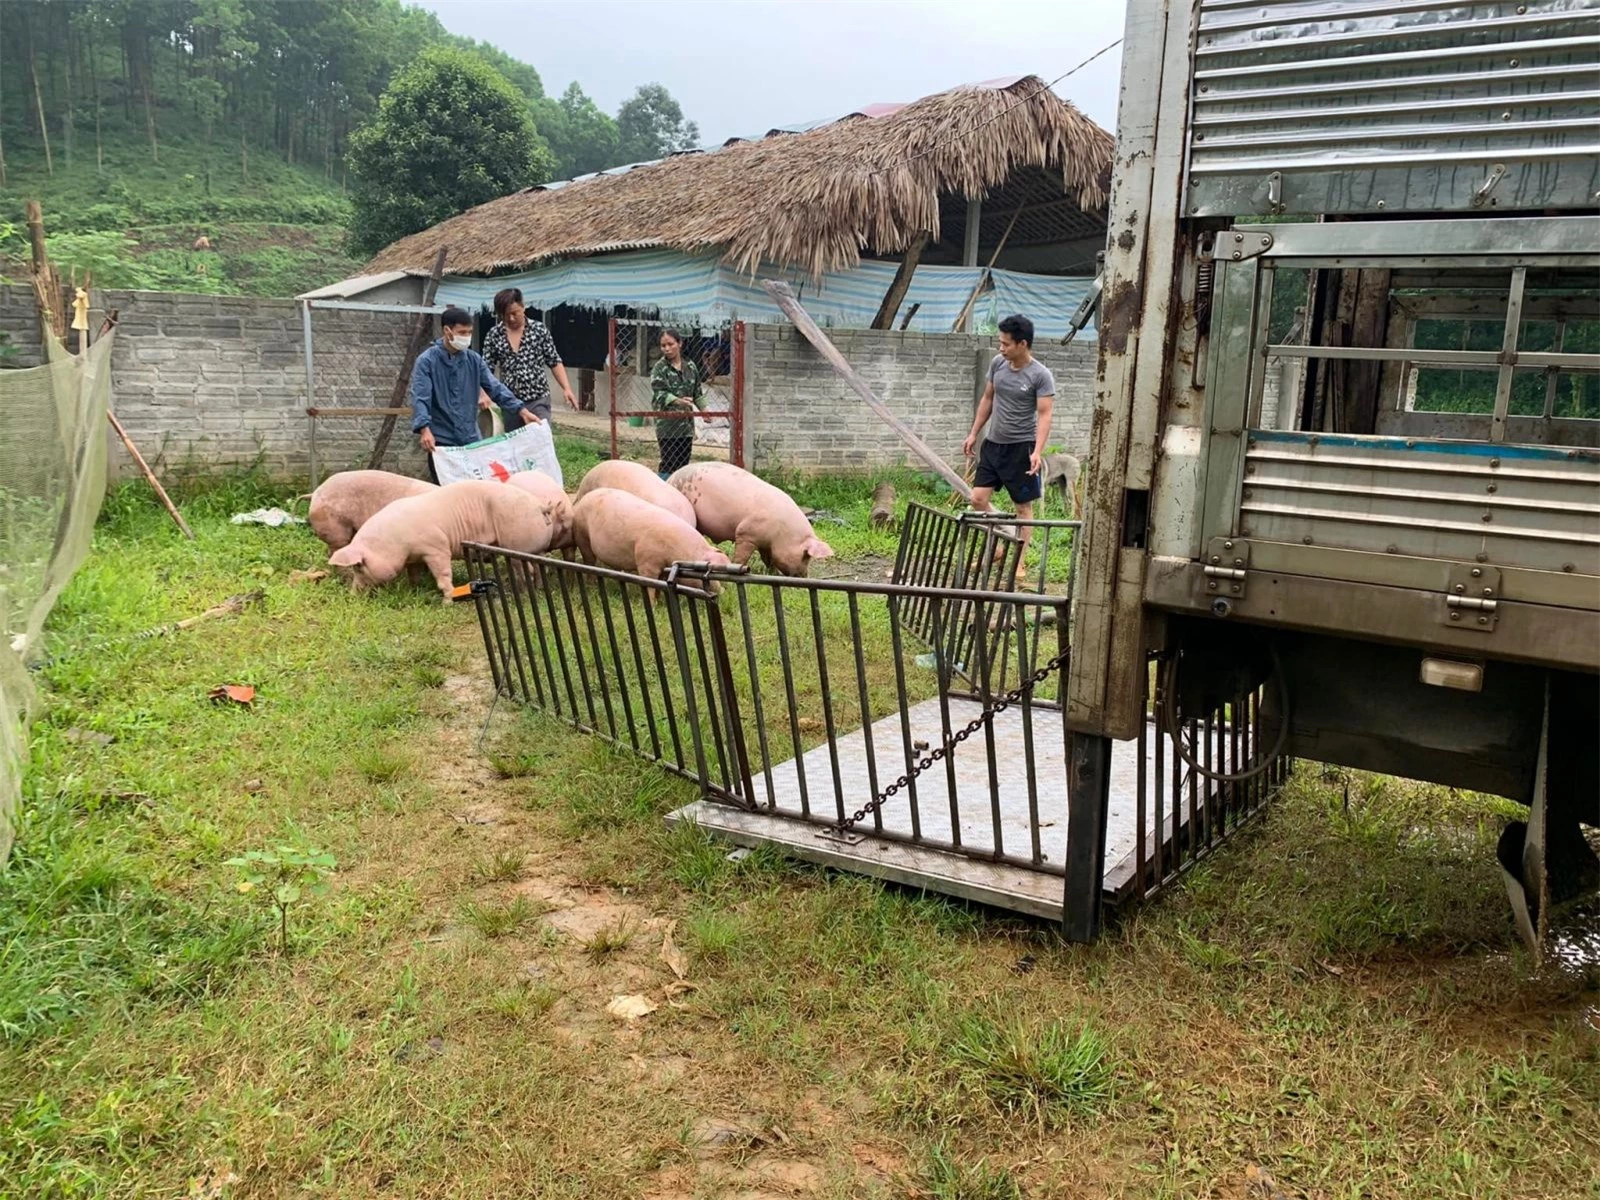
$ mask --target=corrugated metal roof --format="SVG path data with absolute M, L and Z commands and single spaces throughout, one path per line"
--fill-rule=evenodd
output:
M 345 299 L 406 278 L 416 273 L 403 270 L 396 270 L 351 277 L 312 291 L 295 296 L 297 300 L 316 299 Z

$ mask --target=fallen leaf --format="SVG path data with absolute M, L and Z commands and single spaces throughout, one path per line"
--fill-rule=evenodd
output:
M 263 780 L 259 779 L 253 779 L 244 783 L 244 789 L 247 793 L 254 794 L 258 793 L 264 790 L 265 786 Z
M 824 727 L 823 723 L 815 718 L 805 717 L 800 717 L 797 722 L 798 729 L 804 733 L 809 733 L 820 732 Z
M 228 1169 L 216 1172 L 209 1172 L 192 1180 L 188 1194 L 189 1200 L 220 1200 L 231 1185 L 240 1182 L 240 1176 Z
M 679 980 L 667 984 L 664 990 L 665 995 L 669 998 L 688 993 L 698 989 L 698 984 L 685 980 Z
M 1323 960 L 1316 960 L 1318 966 L 1331 975 L 1338 977 L 1344 975 L 1344 969 Z
M 606 1008 L 607 1013 L 624 1020 L 631 1021 L 636 1020 L 656 1011 L 658 1005 L 643 995 L 635 994 L 633 995 L 620 995 L 613 998 Z
M 106 746 L 115 741 L 113 736 L 105 733 L 73 727 L 66 730 L 63 735 L 64 739 L 73 743 Z
M 207 694 L 214 701 L 227 701 L 246 707 L 251 707 L 257 690 L 251 685 L 237 685 L 227 684 L 216 687 Z
M 290 572 L 288 579 L 289 584 L 304 583 L 313 583 L 328 578 L 329 572 L 321 569 L 301 570 L 296 569 Z
M 681 949 L 676 946 L 673 935 L 676 924 L 676 920 L 668 922 L 664 932 L 662 945 L 659 956 L 679 980 L 685 979 L 687 974 L 687 959 Z

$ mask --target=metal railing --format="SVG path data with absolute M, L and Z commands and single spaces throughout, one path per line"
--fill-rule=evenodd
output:
M 867 838 L 1060 877 L 1067 873 L 1068 731 L 1061 711 L 1069 606 L 1068 597 L 934 582 L 869 582 L 769 577 L 679 563 L 655 581 L 573 561 L 474 545 L 466 550 L 496 692 L 551 714 L 696 782 L 706 800 L 811 829 L 805 836 L 852 844 Z M 1282 779 L 1281 763 L 1239 783 L 1219 782 L 1186 765 L 1152 720 L 1134 743 L 1120 743 L 1122 792 L 1115 804 L 1103 888 L 1107 901 L 1149 895 L 1203 858 L 1254 812 Z M 1015 562 L 1016 539 L 969 521 L 946 559 L 949 529 L 910 527 L 896 569 L 944 581 L 936 562 L 952 563 L 957 580 L 982 581 Z M 1259 688 L 1181 724 L 1189 756 L 1212 774 L 1233 774 L 1263 751 Z M 1021 682 L 1047 667 L 1038 685 L 1017 692 Z

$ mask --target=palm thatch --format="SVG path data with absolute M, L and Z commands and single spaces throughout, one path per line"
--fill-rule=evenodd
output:
M 688 154 L 549 190 L 527 189 L 480 206 L 388 246 L 371 261 L 366 270 L 426 269 L 440 246 L 449 247 L 448 269 L 454 274 L 488 274 L 527 267 L 555 257 L 661 245 L 693 254 L 719 247 L 730 266 L 753 272 L 764 262 L 800 268 L 815 275 L 856 266 L 863 252 L 896 255 L 923 229 L 939 239 L 939 196 L 952 194 L 979 197 L 1002 185 L 1013 172 L 1030 166 L 1060 173 L 1063 190 L 1084 212 L 1099 213 L 1105 206 L 1114 138 L 1031 75 L 1002 86 L 965 86 L 930 96 L 883 116 L 854 115 L 810 131 L 732 143 L 713 151 Z

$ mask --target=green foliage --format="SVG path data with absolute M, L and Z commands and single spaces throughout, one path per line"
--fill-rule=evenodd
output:
M 268 850 L 248 852 L 244 855 L 226 860 L 225 865 L 239 868 L 243 877 L 236 889 L 242 894 L 259 894 L 268 899 L 279 915 L 280 949 L 285 956 L 289 953 L 288 913 L 307 896 L 321 895 L 327 890 L 329 878 L 337 866 L 333 855 L 315 848 L 297 845 L 279 845 Z
M 396 76 L 381 99 L 377 116 L 351 139 L 351 164 L 356 178 L 351 243 L 358 251 L 369 254 L 404 236 L 430 226 L 458 212 L 547 179 L 554 161 L 536 139 L 534 126 L 517 92 L 504 78 L 477 58 L 460 51 L 434 48 Z
M 544 99 L 534 105 L 536 125 L 556 158 L 556 172 L 559 177 L 570 178 L 598 171 L 619 163 L 620 137 L 617 122 L 599 109 L 574 80 L 558 100 Z
M 951 1152 L 944 1142 L 939 1142 L 930 1149 L 922 1179 L 923 1193 L 931 1200 L 1022 1200 L 1023 1192 L 1009 1172 L 999 1167 L 991 1167 L 985 1158 L 969 1165 L 962 1164 Z
M 651 83 L 639 87 L 633 96 L 620 106 L 616 122 L 621 162 L 638 162 L 659 158 L 676 151 L 694 148 L 699 138 L 698 126 L 692 121 L 685 121 L 680 105 L 661 84 Z

